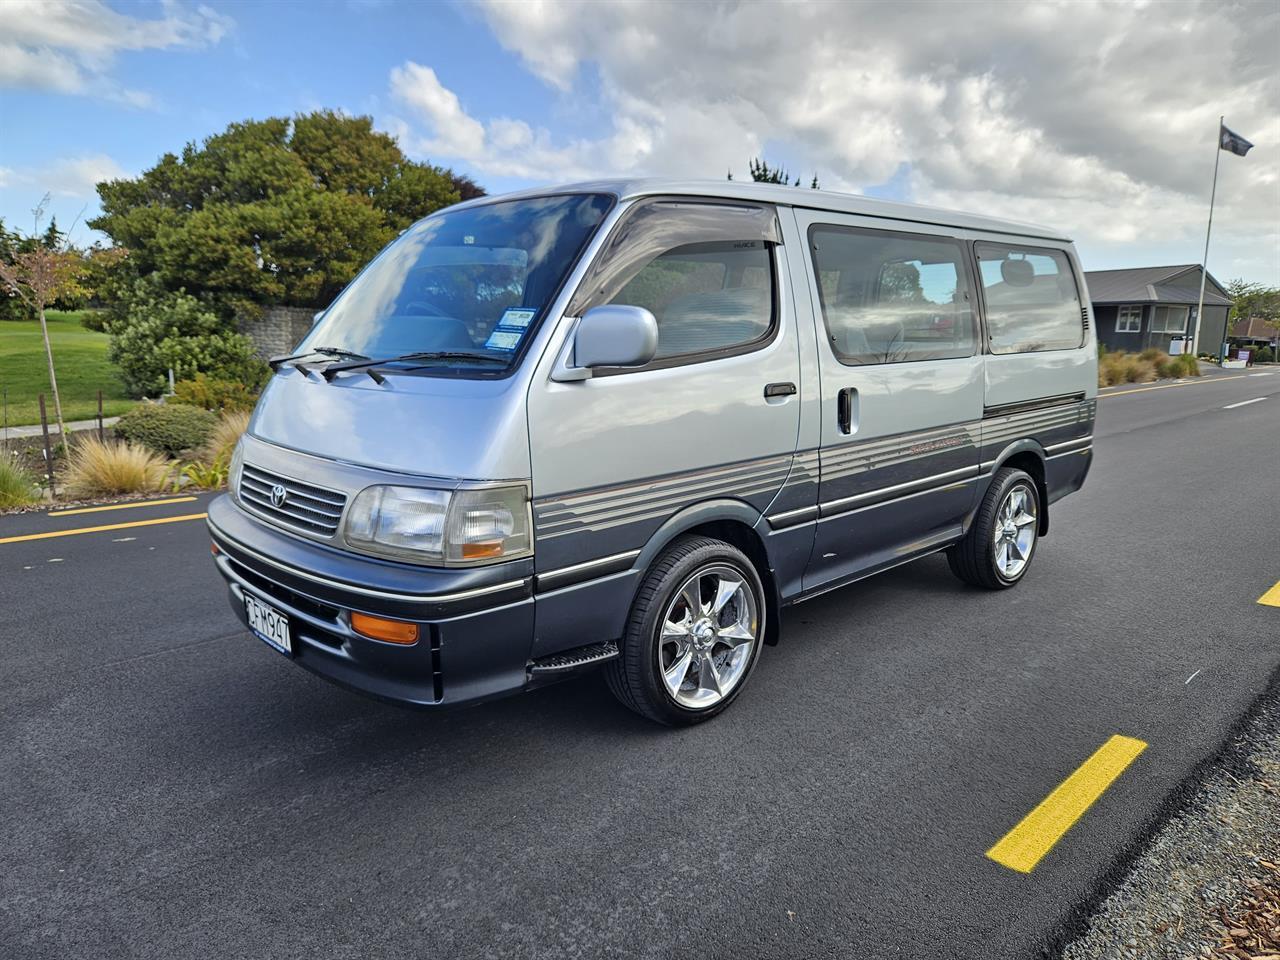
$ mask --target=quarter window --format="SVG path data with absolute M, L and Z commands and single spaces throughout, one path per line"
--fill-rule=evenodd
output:
M 810 229 L 810 242 L 819 283 L 819 294 L 830 343 L 836 356 L 846 364 L 876 364 L 970 356 L 975 352 L 976 338 L 968 279 L 961 244 L 942 238 L 819 224 Z
M 1142 307 L 1138 305 L 1127 305 L 1119 307 L 1115 327 L 1115 333 L 1140 333 L 1142 324 Z
M 1153 310 L 1151 326 L 1151 332 L 1158 333 L 1183 334 L 1187 331 L 1189 308 L 1185 306 L 1157 305 Z
M 1066 255 L 1062 251 L 985 243 L 975 244 L 986 303 L 986 314 L 991 353 L 1005 354 L 1079 348 L 1084 340 L 1083 314 L 1074 275 Z

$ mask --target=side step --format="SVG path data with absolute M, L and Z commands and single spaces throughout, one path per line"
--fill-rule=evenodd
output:
M 581 669 L 585 669 L 616 658 L 620 656 L 620 649 L 615 641 L 590 644 L 564 651 L 531 661 L 527 668 L 531 677 L 548 677 L 567 674 Z

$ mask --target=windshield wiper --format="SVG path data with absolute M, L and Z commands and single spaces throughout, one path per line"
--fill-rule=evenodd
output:
M 371 359 L 364 355 L 341 348 L 326 346 L 320 346 L 292 355 L 272 357 L 268 360 L 268 364 L 273 372 L 277 372 L 280 366 L 286 363 L 302 359 L 312 355 L 319 354 L 356 361 L 365 361 Z
M 409 353 L 388 358 L 373 360 L 367 358 L 343 363 L 331 364 L 321 372 L 326 381 L 331 381 L 341 372 L 362 370 L 380 384 L 386 379 L 378 373 L 375 368 L 398 362 L 406 362 L 422 360 L 460 360 L 496 363 L 505 366 L 508 362 L 506 358 L 477 353 L 460 351 L 427 351 Z M 421 366 L 408 369 L 421 369 Z

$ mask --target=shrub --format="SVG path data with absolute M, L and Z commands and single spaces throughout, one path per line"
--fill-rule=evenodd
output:
M 28 505 L 36 501 L 36 481 L 21 464 L 6 455 L 0 454 L 0 509 L 14 508 Z
M 236 443 L 247 428 L 250 417 L 248 412 L 226 413 L 220 418 L 201 450 L 201 460 L 209 465 L 221 461 L 228 465 Z
M 1099 364 L 1099 386 L 1108 386 L 1125 383 L 1146 382 L 1156 379 L 1157 371 L 1155 362 L 1142 359 L 1141 355 L 1137 355 L 1120 352 L 1112 352 L 1103 357 Z
M 210 437 L 217 424 L 217 417 L 208 411 L 189 405 L 144 403 L 132 408 L 121 416 L 114 428 L 116 435 L 126 440 L 141 443 L 152 450 L 173 457 L 184 451 L 201 447 Z
M 1272 349 L 1268 346 L 1264 346 L 1253 355 L 1253 359 L 1257 362 L 1269 363 L 1274 361 L 1274 355 Z
M 1202 375 L 1199 367 L 1199 363 L 1196 357 L 1188 353 L 1180 355 L 1172 360 L 1172 366 L 1175 372 L 1171 375 L 1179 377 L 1197 377 Z
M 1168 356 L 1165 352 L 1157 348 L 1149 347 L 1140 352 L 1137 356 L 1142 360 L 1152 362 L 1157 362 L 1161 360 L 1167 360 Z
M 108 495 L 155 491 L 162 485 L 168 472 L 168 463 L 153 451 L 134 443 L 115 441 L 101 441 L 91 435 L 76 444 L 72 451 L 66 477 L 67 488 L 77 495 Z
M 180 478 L 185 477 L 191 485 L 206 489 L 215 489 L 223 487 L 227 483 L 229 468 L 229 457 L 218 459 L 210 463 L 194 462 L 186 464 L 175 479 L 174 484 L 175 491 L 181 488 Z
M 255 391 L 243 382 L 210 378 L 205 373 L 197 373 L 191 380 L 178 381 L 175 385 L 175 393 L 169 402 L 196 406 L 210 411 L 226 413 L 252 410 L 257 398 Z
M 248 337 L 228 329 L 217 313 L 184 292 L 165 292 L 154 279 L 145 278 L 136 282 L 131 289 L 122 316 L 109 322 L 110 339 L 109 358 L 119 366 L 127 388 L 134 396 L 159 395 L 166 388 L 169 368 L 173 370 L 176 378 L 186 380 L 202 372 L 214 378 L 256 385 L 265 379 L 265 364 L 258 358 Z

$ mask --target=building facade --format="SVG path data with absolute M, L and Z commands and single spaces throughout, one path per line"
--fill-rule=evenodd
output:
M 1085 272 L 1098 339 L 1107 349 L 1135 352 L 1154 347 L 1169 353 L 1174 342 L 1195 333 L 1195 352 L 1217 355 L 1226 334 L 1227 318 L 1232 302 L 1226 290 L 1210 274 L 1206 276 L 1203 319 L 1195 320 L 1202 270 L 1198 264 Z

